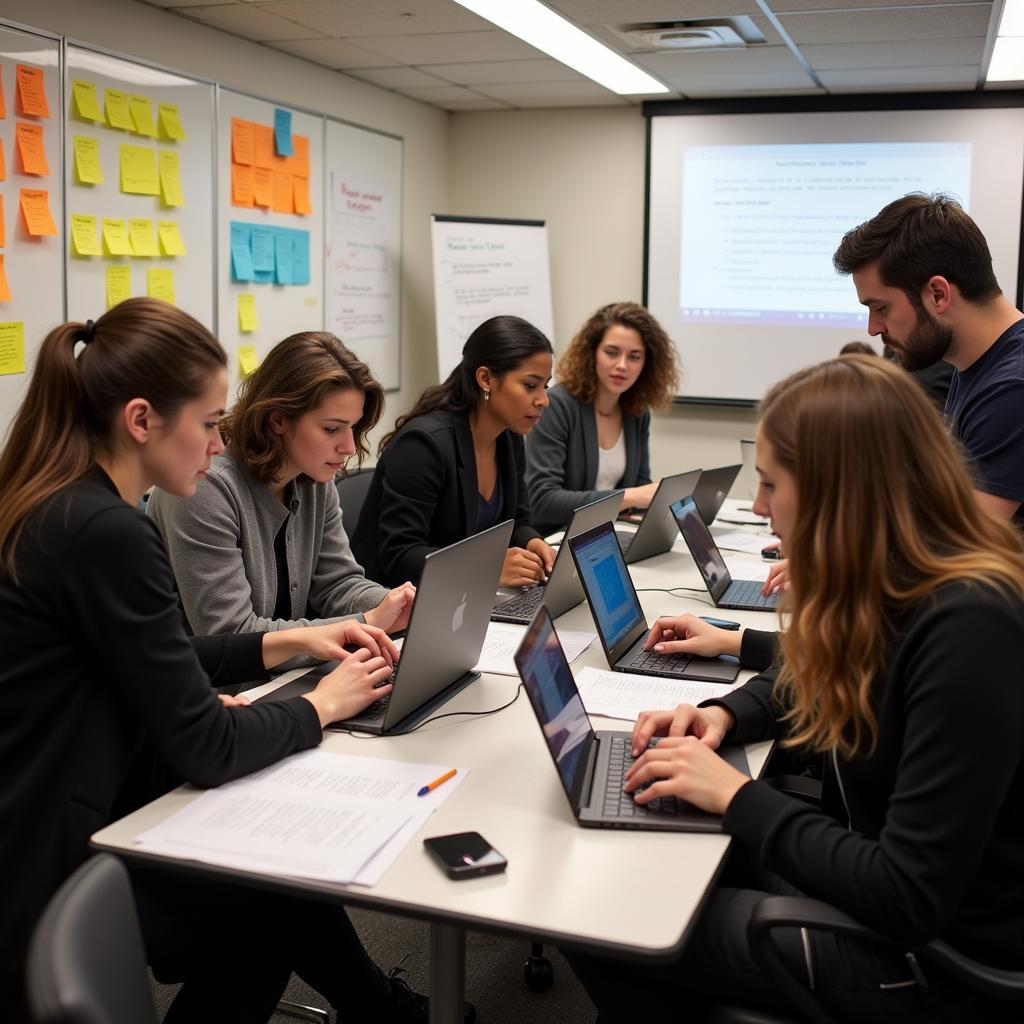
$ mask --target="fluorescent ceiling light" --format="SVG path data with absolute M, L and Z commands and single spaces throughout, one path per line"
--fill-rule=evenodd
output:
M 454 0 L 456 2 L 619 95 L 665 93 L 671 91 L 648 74 L 536 0 Z
M 997 37 L 993 50 L 986 79 L 988 83 L 1003 81 L 1024 81 L 1024 37 Z
M 1024 2 L 1020 0 L 1006 0 L 1001 16 L 997 36 L 1024 36 Z

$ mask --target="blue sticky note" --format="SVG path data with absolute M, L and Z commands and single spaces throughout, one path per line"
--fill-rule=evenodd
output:
M 294 285 L 309 285 L 311 280 L 310 263 L 310 247 L 309 232 L 304 230 L 292 230 L 293 254 L 292 279 Z
M 274 234 L 274 228 L 254 225 L 251 228 L 251 246 L 253 266 L 256 272 L 268 272 L 273 273 L 275 265 Z
M 246 282 L 254 280 L 255 274 L 250 247 L 246 244 L 233 244 L 232 249 L 232 276 L 235 281 Z
M 275 236 L 275 280 L 277 284 L 289 285 L 293 283 L 293 246 L 291 229 L 276 229 Z
M 275 108 L 274 113 L 274 125 L 275 147 L 278 156 L 290 156 L 294 154 L 291 129 L 292 113 L 286 110 Z
M 274 271 L 254 271 L 254 281 L 257 283 L 273 283 L 274 279 Z
M 251 236 L 253 226 L 249 223 L 232 221 L 230 224 L 231 240 L 231 244 L 232 250 L 237 245 L 243 245 L 249 248 Z

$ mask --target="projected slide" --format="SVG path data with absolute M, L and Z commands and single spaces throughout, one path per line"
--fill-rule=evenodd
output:
M 874 143 L 683 146 L 680 264 L 678 309 L 682 323 L 741 323 L 863 329 L 868 319 L 848 280 L 834 274 L 831 257 L 844 232 L 875 215 L 887 202 L 913 191 L 953 193 L 969 210 L 971 177 L 971 144 L 967 142 L 920 142 L 916 143 Z

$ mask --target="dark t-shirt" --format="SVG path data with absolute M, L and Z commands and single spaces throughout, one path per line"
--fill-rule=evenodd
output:
M 1013 501 L 1024 502 L 1024 318 L 1013 325 L 977 360 L 965 371 L 954 373 L 945 410 L 952 434 L 961 444 L 968 459 L 976 487 L 980 491 Z M 1014 522 L 1022 523 L 1022 514 L 1019 508 Z

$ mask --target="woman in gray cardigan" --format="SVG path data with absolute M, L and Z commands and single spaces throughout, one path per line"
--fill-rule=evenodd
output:
M 544 535 L 565 527 L 575 509 L 618 489 L 624 489 L 622 508 L 647 509 L 657 486 L 651 481 L 648 439 L 651 407 L 661 407 L 669 402 L 677 387 L 676 352 L 671 340 L 649 311 L 634 303 L 613 303 L 600 308 L 580 330 L 559 362 L 559 385 L 549 391 L 550 406 L 526 442 L 527 463 L 526 482 L 535 525 Z
M 383 413 L 383 391 L 366 366 L 331 333 L 307 332 L 291 336 L 274 347 L 259 368 L 242 383 L 236 404 L 221 425 L 228 450 L 216 458 L 194 497 L 186 501 L 156 489 L 147 508 L 163 533 L 188 622 L 196 635 L 284 629 L 359 615 L 368 623 L 390 632 L 406 627 L 415 589 L 406 583 L 390 591 L 366 578 L 352 554 L 343 522 L 334 478 L 353 454 L 367 455 L 366 435 Z

